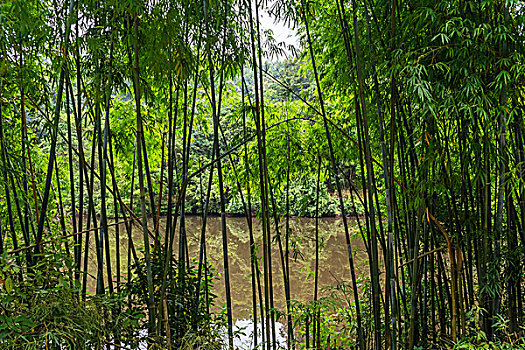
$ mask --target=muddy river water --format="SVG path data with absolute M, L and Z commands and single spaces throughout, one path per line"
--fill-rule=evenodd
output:
M 251 282 L 249 232 L 245 217 L 226 217 L 228 241 L 232 305 L 234 319 L 241 319 L 249 317 L 251 308 Z M 303 302 L 313 300 L 315 261 L 315 219 L 307 218 L 290 218 L 290 273 L 291 299 Z M 350 273 L 342 218 L 321 218 L 319 222 L 320 251 L 319 260 L 319 288 L 331 286 L 344 281 L 350 283 Z M 209 217 L 206 230 L 207 252 L 208 261 L 216 268 L 213 292 L 217 296 L 216 303 L 221 306 L 225 301 L 225 293 L 221 225 L 221 217 Z M 272 248 L 273 282 L 275 307 L 284 310 L 285 300 L 280 257 L 277 242 L 274 241 Z M 367 257 L 363 243 L 357 231 L 357 223 L 350 221 L 352 247 L 355 253 L 354 258 L 358 276 L 364 276 L 368 268 Z M 199 240 L 202 224 L 201 216 L 190 216 L 185 218 L 190 257 L 198 257 Z M 122 274 L 127 271 L 128 242 L 124 225 L 120 225 L 119 243 Z M 259 220 L 254 218 L 254 232 L 256 243 L 259 247 L 259 256 L 262 252 L 262 232 Z M 142 247 L 142 231 L 134 227 L 133 234 L 137 249 Z M 110 230 L 110 244 L 113 256 L 115 256 L 115 226 Z M 94 254 L 91 254 L 90 274 L 95 274 L 96 267 Z M 160 232 L 164 232 L 166 220 L 161 218 Z M 90 289 L 94 292 L 95 282 L 93 279 L 90 283 Z M 113 274 L 115 274 L 115 262 L 112 260 Z M 284 221 L 281 230 L 284 240 Z M 153 222 L 150 222 L 150 229 L 153 230 Z M 174 253 L 178 252 L 175 246 Z

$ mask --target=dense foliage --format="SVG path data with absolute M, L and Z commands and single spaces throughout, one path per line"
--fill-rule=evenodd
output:
M 227 214 L 244 215 L 249 229 L 253 322 L 261 328 L 252 337 L 259 348 L 276 349 L 275 322 L 286 322 L 289 348 L 458 348 L 523 346 L 525 233 L 525 59 L 525 6 L 518 0 L 453 1 L 333 0 L 254 2 L 242 0 L 178 1 L 6 0 L 0 6 L 0 346 L 98 348 L 110 344 L 137 346 L 141 333 L 149 344 L 161 348 L 221 348 L 220 331 L 227 333 L 226 347 L 234 347 Z M 290 287 L 290 262 L 294 240 L 288 218 L 295 216 L 339 216 L 344 225 L 349 276 L 323 298 L 318 289 L 319 252 L 322 244 L 316 219 L 314 237 L 316 252 L 312 303 L 295 302 Z M 206 248 L 211 234 L 221 235 L 225 300 L 223 314 L 214 315 L 212 283 Z M 261 18 L 268 15 L 297 31 L 297 48 L 274 40 L 272 31 L 262 29 Z M 185 215 L 203 216 L 198 255 L 189 254 Z M 354 235 L 364 240 L 368 263 L 366 274 L 357 274 L 352 246 Z M 211 213 L 221 215 L 221 233 L 206 233 L 206 219 Z M 273 285 L 283 283 L 286 305 L 275 305 Z M 357 234 L 349 228 L 349 215 L 356 218 Z M 260 240 L 252 231 L 257 222 L 263 230 Z

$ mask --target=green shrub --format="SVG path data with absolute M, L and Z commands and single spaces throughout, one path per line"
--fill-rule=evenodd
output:
M 132 309 L 121 310 L 123 296 L 104 296 L 90 297 L 85 301 L 81 300 L 79 287 L 71 278 L 71 261 L 60 254 L 52 254 L 41 256 L 36 264 L 25 271 L 23 280 L 19 279 L 21 268 L 3 254 L 0 263 L 0 269 L 3 280 L 8 281 L 0 291 L 0 344 L 2 349 L 41 349 L 45 348 L 60 349 L 98 349 L 119 339 L 127 344 L 133 344 L 138 324 L 137 320 L 143 315 Z

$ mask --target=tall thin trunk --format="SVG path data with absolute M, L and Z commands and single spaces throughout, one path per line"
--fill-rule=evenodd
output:
M 40 244 L 43 234 L 47 207 L 48 205 L 55 155 L 56 157 L 57 132 L 62 102 L 63 88 L 66 71 L 66 63 L 64 59 L 60 66 L 60 74 L 54 116 L 54 120 L 51 133 L 52 134 L 48 165 L 46 175 L 46 180 L 44 188 L 44 193 L 42 201 L 41 214 L 39 218 L 38 227 L 36 238 L 36 242 L 35 254 L 39 254 Z M 68 52 L 72 13 L 75 2 L 74 0 L 70 0 L 69 10 L 66 22 L 65 34 L 63 38 L 63 42 L 64 52 Z
M 145 154 L 142 140 L 144 136 L 143 126 L 141 112 L 141 97 L 139 73 L 139 52 L 138 43 L 139 39 L 138 30 L 138 14 L 135 14 L 133 22 L 134 39 L 133 46 L 134 55 L 133 68 L 133 73 L 135 98 L 136 120 L 136 136 L 137 140 L 136 144 L 137 154 L 137 168 L 139 180 L 140 194 L 140 203 L 142 219 L 142 226 L 144 245 L 146 267 L 147 289 L 148 323 L 148 330 L 153 336 L 155 328 L 155 308 L 153 296 L 153 285 L 152 274 L 151 257 L 149 241 L 146 206 L 145 199 L 146 195 L 145 191 L 143 161 L 143 150 Z
M 321 113 L 323 117 L 324 127 L 328 143 L 332 169 L 333 169 L 333 175 L 335 179 L 339 198 L 339 204 L 345 232 L 346 243 L 351 275 L 356 312 L 358 339 L 358 345 L 361 350 L 364 350 L 364 341 L 361 316 L 360 301 L 358 293 L 357 282 L 355 271 L 353 255 L 347 219 L 344 204 L 342 190 L 339 178 L 337 174 L 337 169 L 330 131 L 329 131 L 327 119 L 324 106 L 324 101 L 319 80 L 313 48 L 308 23 L 306 5 L 304 0 L 302 0 L 303 12 L 302 14 L 305 25 L 310 56 L 316 84 L 317 93 L 321 109 Z
M 233 332 L 232 309 L 230 285 L 229 272 L 229 262 L 227 236 L 224 187 L 222 170 L 221 157 L 219 143 L 219 116 L 216 109 L 217 107 L 216 102 L 214 72 L 214 63 L 211 53 L 210 32 L 209 25 L 207 4 L 205 0 L 204 5 L 205 22 L 207 37 L 206 44 L 206 48 L 208 59 L 210 80 L 212 116 L 214 128 L 214 148 L 217 161 L 216 164 L 218 175 L 220 201 L 221 219 L 222 242 L 224 271 L 226 295 L 228 336 L 229 349 L 233 349 Z M 225 17 L 223 21 L 227 21 Z

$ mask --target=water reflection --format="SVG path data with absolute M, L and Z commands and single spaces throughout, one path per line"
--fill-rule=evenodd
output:
M 231 289 L 233 313 L 235 319 L 249 318 L 251 307 L 251 281 L 249 235 L 246 219 L 241 217 L 227 217 L 227 223 Z M 290 218 L 290 274 L 291 298 L 303 302 L 313 300 L 315 260 L 315 219 L 305 218 Z M 319 235 L 321 245 L 319 259 L 319 288 L 334 285 L 340 282 L 350 280 L 350 275 L 343 224 L 341 219 L 333 218 L 321 218 L 319 222 Z M 213 291 L 217 296 L 217 304 L 224 304 L 225 296 L 221 225 L 220 217 L 209 217 L 206 230 L 207 252 L 208 261 L 217 268 Z M 275 307 L 282 310 L 286 308 L 281 263 L 277 241 L 272 247 L 273 285 Z M 198 257 L 199 239 L 203 220 L 197 216 L 190 216 L 185 218 L 190 256 Z M 364 276 L 368 266 L 366 254 L 362 240 L 358 237 L 356 224 L 351 221 L 352 247 L 356 253 L 354 257 L 358 275 Z M 121 274 L 126 275 L 128 260 L 128 240 L 124 225 L 119 226 L 119 244 L 121 260 Z M 256 243 L 259 248 L 259 256 L 262 256 L 262 232 L 259 220 L 254 219 L 254 232 Z M 142 231 L 134 227 L 133 236 L 137 248 L 142 246 Z M 116 255 L 115 235 L 116 231 L 114 226 L 110 233 L 110 244 L 112 256 Z M 96 274 L 96 261 L 92 246 L 90 272 Z M 161 218 L 160 233 L 165 231 L 166 220 Z M 95 280 L 91 279 L 90 289 L 93 293 L 95 289 Z M 116 270 L 116 263 L 112 261 L 113 275 Z M 281 231 L 284 241 L 284 222 Z M 155 226 L 150 222 L 150 230 Z M 174 253 L 178 251 L 175 245 Z

